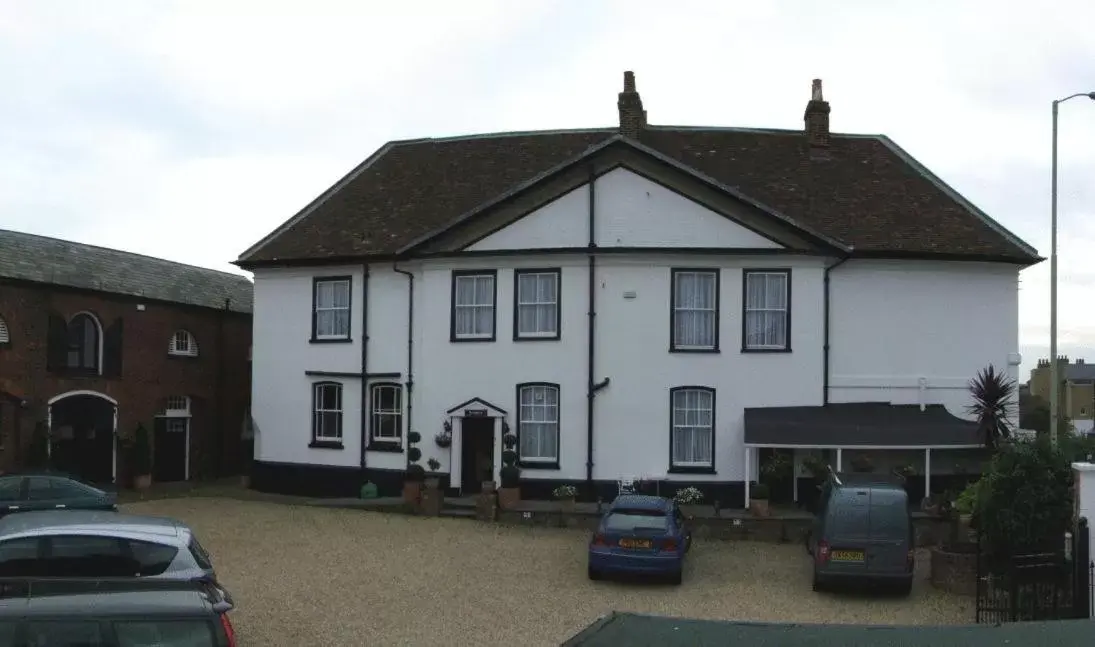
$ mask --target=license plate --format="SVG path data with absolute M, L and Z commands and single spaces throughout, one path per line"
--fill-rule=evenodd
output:
M 851 562 L 860 562 L 864 561 L 865 556 L 863 551 L 855 550 L 834 550 L 831 554 L 832 561 Z
M 652 544 L 651 540 L 635 539 L 619 539 L 619 546 L 623 548 L 636 549 L 647 549 L 651 548 Z

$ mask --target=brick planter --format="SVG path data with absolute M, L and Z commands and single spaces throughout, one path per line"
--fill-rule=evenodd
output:
M 931 556 L 930 581 L 935 588 L 960 595 L 975 595 L 976 590 L 977 557 L 976 544 L 958 544 L 953 546 L 933 547 L 930 552 Z

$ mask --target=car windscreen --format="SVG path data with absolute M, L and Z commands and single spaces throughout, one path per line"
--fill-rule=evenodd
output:
M 661 531 L 667 530 L 667 517 L 664 511 L 652 510 L 642 510 L 618 509 L 608 514 L 605 520 L 605 531 L 610 532 Z
M 119 620 L 112 623 L 116 633 L 119 647 L 145 647 L 153 645 L 157 647 L 216 647 L 217 643 L 211 621 L 197 619 L 175 620 Z

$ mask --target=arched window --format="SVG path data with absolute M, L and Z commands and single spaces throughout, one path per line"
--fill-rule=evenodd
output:
M 74 369 L 96 371 L 100 370 L 102 333 L 100 324 L 93 314 L 82 312 L 75 315 L 68 323 L 68 342 L 67 367 Z
M 1 315 L 0 318 L 0 346 L 10 343 L 10 334 L 9 329 L 5 320 Z
M 198 354 L 198 346 L 194 337 L 191 333 L 185 330 L 178 330 L 173 333 L 169 346 L 169 355 L 178 356 L 196 357 Z

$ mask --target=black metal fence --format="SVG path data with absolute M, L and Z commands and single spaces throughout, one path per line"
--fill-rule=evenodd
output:
M 993 624 L 1005 622 L 1083 618 L 1095 617 L 1095 563 L 1091 558 L 1089 529 L 1086 518 L 1081 518 L 1071 533 L 1062 538 L 1057 549 L 1004 556 L 991 556 L 984 550 L 979 538 L 977 566 L 976 603 L 976 622 Z

